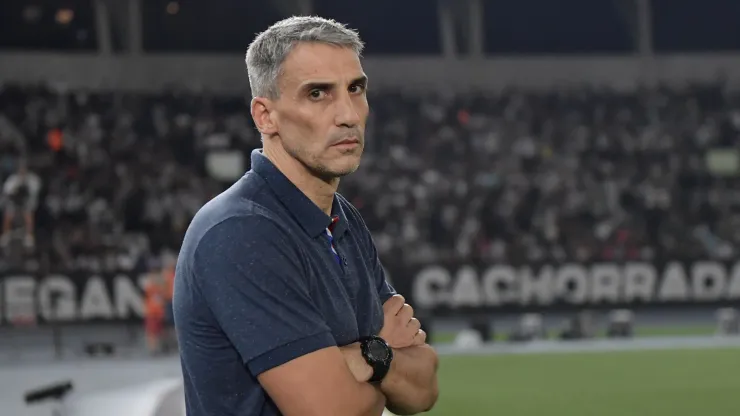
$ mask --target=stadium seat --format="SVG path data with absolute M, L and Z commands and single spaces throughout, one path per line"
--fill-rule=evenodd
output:
M 731 308 L 719 308 L 716 313 L 717 323 L 716 334 L 721 336 L 732 335 L 740 335 L 740 316 L 738 313 L 737 309 Z
M 488 315 L 484 315 L 482 316 L 477 316 L 471 319 L 470 325 L 472 329 L 478 332 L 483 342 L 489 342 L 493 341 L 493 331 L 491 327 L 490 319 Z
M 454 343 L 455 346 L 462 349 L 474 349 L 479 347 L 483 345 L 483 340 L 480 333 L 473 329 L 468 328 L 460 331 L 455 338 Z
M 575 340 L 592 338 L 594 335 L 592 315 L 590 311 L 583 311 L 567 320 L 562 331 L 560 333 L 560 339 L 565 340 Z
M 607 329 L 607 337 L 612 338 L 631 338 L 633 335 L 633 326 L 634 314 L 631 310 L 623 309 L 618 309 L 611 312 L 609 316 L 609 323 Z
M 515 342 L 529 341 L 537 339 L 543 339 L 547 338 L 547 333 L 543 323 L 542 315 L 537 313 L 527 313 L 522 316 L 519 322 L 519 326 L 512 331 L 509 338 L 510 341 Z
M 94 342 L 85 344 L 84 348 L 85 354 L 92 357 L 101 356 L 113 356 L 116 350 L 115 346 L 111 343 L 103 342 Z

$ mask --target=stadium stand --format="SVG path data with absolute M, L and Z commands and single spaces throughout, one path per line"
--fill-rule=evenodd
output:
M 360 171 L 344 180 L 341 191 L 363 212 L 382 255 L 392 253 L 410 263 L 444 259 L 508 262 L 578 260 L 649 260 L 657 257 L 730 259 L 737 253 L 740 236 L 735 230 L 740 222 L 737 178 L 714 175 L 711 169 L 722 170 L 721 162 L 706 163 L 735 147 L 740 125 L 740 94 L 725 92 L 720 85 L 694 85 L 683 90 L 659 89 L 627 94 L 609 90 L 580 88 L 544 93 L 511 90 L 497 95 L 411 96 L 381 93 L 370 98 L 374 108 L 366 158 Z M 245 160 L 259 144 L 243 98 L 192 95 L 179 91 L 155 95 L 55 90 L 47 86 L 4 85 L 0 93 L 3 158 L 0 175 L 5 182 L 24 161 L 42 182 L 36 215 L 36 248 L 28 259 L 44 270 L 53 265 L 73 269 L 103 270 L 127 265 L 148 264 L 149 256 L 175 252 L 190 218 L 202 204 L 228 184 L 210 176 L 205 155 L 223 149 L 241 153 Z M 8 268 L 17 257 L 3 257 L 2 266 Z
M 256 32 L 291 14 L 316 14 L 334 18 L 358 29 L 366 44 L 362 65 L 369 77 L 371 113 L 362 167 L 343 181 L 339 190 L 363 213 L 393 284 L 410 300 L 440 357 L 441 398 L 431 415 L 641 415 L 736 415 L 740 282 L 740 34 L 740 2 L 733 0 L 494 1 L 484 0 L 277 0 L 266 2 L 236 0 L 0 0 L 0 399 L 1 413 L 18 416 L 182 415 L 181 365 L 176 354 L 148 355 L 143 322 L 146 312 L 145 280 L 170 265 L 193 214 L 249 168 L 249 153 L 261 145 L 249 113 L 249 88 L 243 53 Z

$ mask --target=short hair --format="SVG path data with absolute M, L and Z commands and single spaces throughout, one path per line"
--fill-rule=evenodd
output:
M 364 45 L 357 32 L 334 20 L 313 16 L 293 16 L 277 22 L 258 35 L 249 46 L 246 53 L 246 63 L 252 95 L 274 99 L 279 98 L 278 78 L 280 74 L 282 65 L 287 56 L 299 42 L 313 42 L 351 48 L 359 57 L 363 51 Z

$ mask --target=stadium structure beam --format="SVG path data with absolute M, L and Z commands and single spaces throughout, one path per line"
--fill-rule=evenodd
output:
M 95 20 L 98 48 L 98 52 L 102 55 L 110 55 L 112 52 L 112 47 L 111 28 L 109 11 L 106 4 L 103 0 L 94 0 L 93 4 L 95 15 Z
M 467 0 L 467 6 L 466 22 L 468 30 L 468 52 L 471 57 L 477 58 L 481 58 L 484 53 L 483 17 L 483 5 L 481 0 Z
M 639 50 L 639 33 L 637 21 L 637 9 L 636 0 L 611 0 L 628 29 L 634 46 L 635 50 Z
M 652 7 L 651 0 L 637 0 L 638 39 L 638 51 L 641 58 L 643 69 L 643 80 L 647 86 L 655 86 L 657 77 L 656 70 L 656 64 L 653 41 L 652 12 Z
M 634 47 L 633 52 L 637 54 L 641 59 L 642 73 L 642 80 L 647 86 L 654 85 L 656 77 L 653 38 L 652 11 L 652 0 L 611 0 L 622 17 L 630 32 Z
M 454 59 L 457 52 L 456 42 L 455 17 L 451 3 L 447 0 L 437 0 L 437 5 L 440 34 L 440 41 L 442 49 L 442 56 L 446 59 Z
M 314 10 L 314 5 L 312 0 L 275 0 L 274 3 L 279 12 L 286 16 L 293 15 L 304 15 L 302 16 L 312 15 Z
M 645 56 L 653 54 L 653 38 L 652 15 L 652 0 L 613 0 L 613 3 L 630 31 L 636 52 Z
M 313 0 L 297 0 L 299 4 L 299 9 L 302 15 L 309 15 L 313 14 L 314 10 Z
M 96 2 L 104 5 L 106 11 L 109 28 L 108 34 L 111 40 L 111 47 L 115 49 L 123 47 L 125 48 L 127 44 L 128 22 L 128 6 L 127 1 L 115 0 L 96 0 Z
M 129 14 L 128 17 L 128 50 L 130 54 L 135 55 L 141 54 L 143 50 L 143 13 L 141 3 L 142 0 L 129 0 L 128 7 Z
M 640 54 L 644 56 L 651 56 L 654 54 L 653 39 L 652 12 L 652 7 L 651 0 L 637 0 L 638 39 L 638 49 Z
M 94 0 L 98 3 L 104 4 L 108 18 L 108 23 L 110 28 L 108 32 L 110 36 L 113 49 L 117 49 L 121 48 L 131 53 L 138 54 L 142 52 L 143 48 L 143 39 L 142 32 L 143 30 L 141 0 Z

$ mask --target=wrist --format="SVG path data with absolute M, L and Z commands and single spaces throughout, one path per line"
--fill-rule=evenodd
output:
M 353 351 L 353 357 L 356 361 L 357 371 L 358 377 L 358 381 L 365 382 L 369 382 L 372 377 L 374 373 L 373 367 L 369 364 L 363 355 L 359 344 L 358 342 L 358 347 L 354 353 Z
M 357 342 L 346 346 L 340 347 L 345 359 L 345 361 L 353 375 L 358 382 L 368 382 L 371 378 L 373 374 L 373 369 L 366 361 L 362 354 L 360 343 Z
M 362 357 L 372 370 L 372 375 L 368 381 L 373 384 L 377 384 L 381 383 L 389 371 L 393 358 L 393 349 L 389 346 L 385 340 L 378 336 L 371 336 L 360 339 L 360 344 Z

